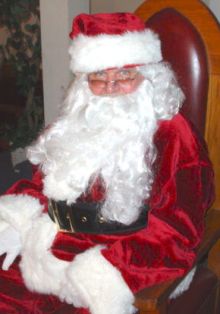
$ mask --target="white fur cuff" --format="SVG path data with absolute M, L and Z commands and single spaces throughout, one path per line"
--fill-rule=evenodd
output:
M 79 302 L 78 306 L 88 307 L 92 314 L 131 314 L 135 312 L 135 308 L 133 307 L 134 297 L 131 291 L 125 282 L 120 272 L 105 259 L 100 252 L 101 248 L 102 247 L 98 246 L 97 247 L 90 249 L 83 253 L 78 255 L 71 264 L 66 271 L 67 281 L 65 284 L 65 289 L 62 289 L 63 293 L 62 298 L 67 302 L 76 305 L 77 298 L 76 291 L 78 291 Z
M 73 262 L 69 262 L 63 261 L 55 257 L 50 250 L 52 244 L 57 232 L 55 224 L 50 219 L 47 215 L 43 214 L 34 221 L 31 229 L 26 233 L 20 266 L 24 280 L 28 288 L 32 291 L 37 291 L 42 293 L 53 294 L 57 296 L 62 300 L 77 307 L 84 307 L 88 308 L 92 314 L 133 314 L 136 308 L 133 307 L 134 297 L 131 291 L 125 282 L 120 272 L 110 263 L 103 257 L 100 251 L 102 247 L 98 246 L 76 256 Z
M 25 230 L 30 226 L 30 222 L 34 220 L 35 218 L 39 216 L 43 209 L 43 207 L 40 203 L 39 200 L 31 196 L 22 194 L 20 195 L 5 195 L 0 197 L 0 220 L 5 221 L 21 233 Z
M 28 231 L 24 240 L 24 246 L 22 252 L 22 259 L 20 265 L 22 275 L 26 285 L 31 291 L 35 291 L 48 294 L 53 294 L 59 296 L 60 286 L 61 288 L 61 283 L 65 277 L 64 274 L 65 270 L 70 263 L 59 259 L 54 256 L 50 250 L 52 244 L 57 233 L 57 229 L 55 224 L 52 221 L 47 214 L 43 214 L 33 222 L 32 228 Z

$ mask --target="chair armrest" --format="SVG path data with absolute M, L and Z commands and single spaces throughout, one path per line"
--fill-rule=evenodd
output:
M 220 237 L 220 210 L 212 209 L 210 209 L 207 214 L 206 216 L 205 223 L 206 226 L 205 231 L 203 238 L 203 239 L 198 250 L 197 257 L 197 262 L 201 261 L 205 256 L 207 256 L 210 250 Z
M 172 292 L 182 279 L 183 278 L 178 278 L 178 279 L 149 287 L 142 290 L 136 294 L 135 306 L 139 309 L 141 314 L 147 313 L 152 314 L 161 313 L 159 314 L 165 313 L 166 308 L 167 300 L 171 292 Z M 205 234 L 204 232 L 203 240 L 198 250 L 196 262 L 197 263 L 201 261 L 206 257 L 207 257 L 209 252 L 212 247 L 220 237 L 220 210 L 210 209 L 207 214 L 205 221 L 206 225 Z
M 140 311 L 141 314 L 144 313 L 156 314 L 157 313 L 165 313 L 165 310 L 166 302 L 170 294 L 178 284 L 180 280 L 172 280 L 174 281 L 169 281 L 164 283 L 152 286 L 153 287 L 146 288 L 140 291 L 136 294 L 135 305 Z

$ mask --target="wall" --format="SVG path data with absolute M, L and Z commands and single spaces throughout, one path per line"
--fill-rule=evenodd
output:
M 127 1 L 121 0 L 111 0 L 113 1 L 105 0 L 91 0 L 91 13 L 110 12 L 132 12 L 144 1 L 142 0 L 125 0 Z
M 220 23 L 220 0 L 209 0 L 210 4 L 209 2 L 210 9 L 211 7 L 212 12 L 214 12 L 214 13 Z
M 57 115 L 59 106 L 62 102 L 71 77 L 71 74 L 69 70 L 69 60 L 68 49 L 70 41 L 68 35 L 71 28 L 72 17 L 82 12 L 89 12 L 89 0 L 40 0 L 41 22 L 42 57 L 44 94 L 44 103 L 45 125 L 49 124 Z

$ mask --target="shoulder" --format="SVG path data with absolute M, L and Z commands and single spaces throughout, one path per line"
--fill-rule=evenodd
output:
M 169 154 L 175 154 L 179 156 L 184 162 L 195 160 L 207 158 L 207 147 L 205 141 L 199 133 L 195 128 L 190 121 L 188 121 L 182 114 L 177 114 L 170 120 L 160 121 L 158 129 L 155 135 L 155 144 L 157 148 L 159 154 L 163 154 L 165 151 Z
M 182 142 L 182 144 L 186 144 L 189 145 L 189 139 L 190 139 L 194 142 L 195 146 L 197 142 L 203 145 L 205 144 L 203 139 L 202 136 L 192 124 L 189 120 L 179 113 L 174 116 L 171 120 L 167 120 L 159 121 L 159 124 L 158 129 L 155 135 L 155 141 L 166 140 L 166 141 L 169 139 L 174 140 L 178 140 Z
M 193 136 L 194 135 L 194 131 L 192 125 L 184 116 L 179 113 L 180 114 L 176 114 L 172 119 L 168 120 L 163 120 L 159 121 L 159 126 L 157 132 L 157 136 L 164 137 L 162 136 L 167 136 L 167 135 L 175 137 L 183 137 L 183 138 L 187 135 L 186 132 Z

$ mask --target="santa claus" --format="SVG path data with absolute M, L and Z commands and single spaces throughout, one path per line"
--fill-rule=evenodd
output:
M 7 253 L 2 260 L 0 300 L 0 311 L 6 313 L 76 313 L 89 312 L 93 314 L 134 314 L 134 293 L 147 286 L 184 275 L 194 263 L 197 248 L 203 233 L 203 217 L 213 198 L 213 173 L 204 143 L 199 139 L 191 125 L 179 112 L 184 96 L 169 65 L 162 60 L 160 41 L 157 35 L 147 28 L 138 17 L 128 13 L 80 15 L 74 19 L 71 35 L 72 43 L 70 48 L 71 68 L 75 75 L 74 81 L 68 92 L 64 105 L 57 120 L 41 134 L 35 143 L 28 148 L 27 155 L 30 161 L 37 166 L 32 181 L 22 180 L 13 185 L 0 200 L 0 254 Z

